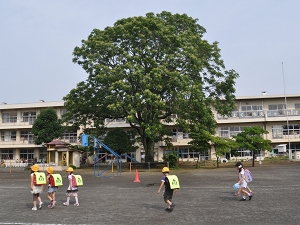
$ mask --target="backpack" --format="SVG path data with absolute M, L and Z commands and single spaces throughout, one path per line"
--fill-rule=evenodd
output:
M 245 168 L 244 171 L 245 179 L 247 183 L 252 182 L 253 179 L 251 174 L 250 170 Z
M 83 185 L 83 181 L 81 175 L 73 175 L 72 173 L 72 187 L 76 187 L 81 186 Z
M 62 180 L 62 178 L 60 174 L 51 174 L 49 177 L 49 183 L 51 187 L 63 186 L 61 185 L 63 185 Z
M 46 177 L 44 172 L 34 172 L 33 179 L 33 184 L 36 186 L 41 186 L 46 184 Z
M 167 179 L 165 180 L 169 182 L 166 183 L 170 186 L 170 189 L 179 189 L 180 187 L 179 181 L 177 176 L 175 175 L 170 175 L 166 176 Z

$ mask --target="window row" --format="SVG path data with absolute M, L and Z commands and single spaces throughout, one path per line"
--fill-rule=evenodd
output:
M 17 139 L 17 131 L 1 131 L 1 141 L 4 142 L 9 142 L 16 141 Z M 33 144 L 34 137 L 34 133 L 33 135 L 30 130 L 23 130 L 21 131 L 20 132 L 20 142 L 22 143 L 26 142 L 30 144 Z M 76 143 L 77 141 L 77 131 L 66 131 L 62 136 L 62 140 L 67 140 L 71 143 Z

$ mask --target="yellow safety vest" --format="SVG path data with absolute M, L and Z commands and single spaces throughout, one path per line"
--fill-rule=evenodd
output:
M 34 180 L 34 185 L 38 185 L 37 186 L 46 184 L 47 183 L 46 180 L 46 176 L 44 172 L 34 172 L 34 177 L 35 175 Z
M 83 185 L 83 181 L 81 175 L 72 175 L 74 176 L 76 180 L 76 184 L 78 184 L 75 186 L 82 186 Z
M 179 181 L 177 176 L 175 175 L 170 175 L 166 176 L 169 181 L 170 185 L 170 189 L 179 189 L 180 187 Z
M 54 184 L 54 186 L 62 186 L 63 185 L 62 178 L 60 174 L 51 174 L 53 178 Z

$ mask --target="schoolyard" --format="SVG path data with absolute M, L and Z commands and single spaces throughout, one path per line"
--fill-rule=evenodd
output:
M 136 176 L 135 169 L 130 173 L 127 169 L 119 176 L 107 170 L 101 177 L 94 177 L 93 168 L 78 169 L 74 172 L 83 176 L 84 186 L 80 187 L 79 194 L 79 208 L 73 205 L 75 199 L 71 198 L 70 206 L 62 206 L 66 199 L 65 192 L 67 188 L 67 173 L 63 171 L 59 172 L 62 176 L 64 181 L 64 186 L 60 187 L 57 193 L 57 200 L 56 207 L 52 209 L 47 208 L 49 201 L 46 197 L 46 191 L 41 195 L 45 206 L 39 211 L 32 211 L 32 196 L 30 192 L 30 171 L 14 167 L 10 173 L 10 168 L 0 168 L 0 186 L 1 194 L 0 217 L 0 224 L 105 224 L 134 224 L 138 225 L 159 224 L 165 225 L 178 224 L 245 224 L 269 224 L 298 224 L 300 219 L 300 213 L 298 209 L 299 197 L 300 163 L 296 162 L 257 164 L 253 167 L 247 162 L 246 167 L 250 169 L 254 180 L 249 185 L 255 194 L 251 201 L 240 202 L 238 197 L 234 196 L 233 184 L 236 182 L 237 172 L 233 164 L 222 165 L 219 169 L 204 168 L 196 169 L 192 166 L 180 168 L 179 170 L 171 170 L 171 174 L 175 174 L 179 177 L 181 188 L 174 196 L 173 200 L 176 205 L 173 212 L 169 213 L 164 210 L 166 206 L 163 200 L 162 194 L 156 194 L 162 175 L 158 169 L 149 171 L 145 169 L 138 170 L 138 175 L 140 182 L 134 182 Z

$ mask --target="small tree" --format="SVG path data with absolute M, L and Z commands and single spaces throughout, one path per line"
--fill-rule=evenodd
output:
M 56 111 L 52 108 L 48 108 L 43 110 L 42 110 L 40 114 L 37 117 L 32 127 L 32 131 L 31 131 L 34 135 L 34 142 L 37 146 L 38 145 L 44 144 L 50 142 L 55 139 L 61 137 L 64 131 L 64 125 L 63 127 L 62 122 L 58 117 Z
M 217 168 L 219 168 L 219 157 L 226 154 L 230 152 L 231 148 L 235 148 L 237 147 L 237 143 L 234 140 L 230 139 L 222 138 L 217 136 L 213 136 L 211 142 L 213 146 L 214 144 L 215 149 L 215 153 L 217 158 Z
M 168 154 L 164 154 L 163 156 L 163 160 L 167 162 L 169 162 L 169 167 L 171 168 L 178 169 L 178 161 L 179 157 L 178 156 L 177 151 L 173 151 Z
M 272 141 L 268 140 L 267 140 L 262 137 L 263 134 L 267 134 L 270 133 L 262 128 L 263 127 L 258 126 L 254 126 L 252 127 L 245 127 L 243 132 L 239 133 L 235 137 L 236 141 L 240 147 L 245 148 L 243 149 L 248 149 L 253 152 L 252 153 L 253 157 L 252 162 L 252 167 L 254 167 L 255 153 L 256 150 L 266 150 L 271 151 L 272 149 L 270 145 Z

